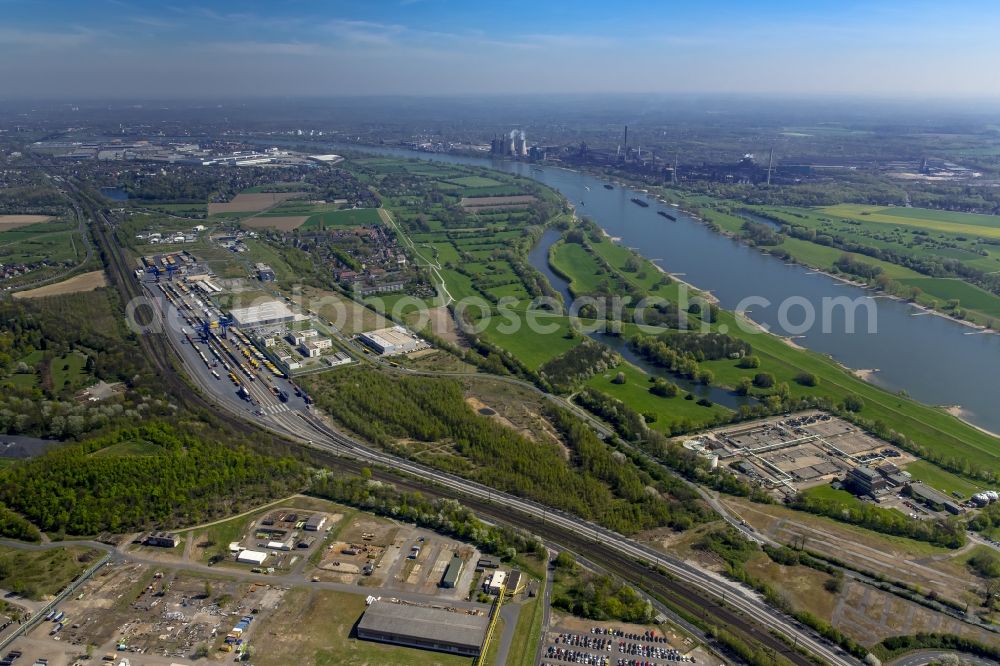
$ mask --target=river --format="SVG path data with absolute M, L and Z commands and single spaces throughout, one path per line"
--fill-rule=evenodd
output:
M 630 201 L 634 197 L 645 198 L 645 194 L 615 185 L 611 191 L 603 186 L 607 182 L 583 173 L 547 166 L 538 167 L 527 163 L 412 151 L 398 148 L 337 145 L 330 148 L 486 167 L 529 177 L 559 191 L 576 206 L 577 213 L 591 218 L 611 236 L 702 290 L 709 290 L 724 308 L 733 309 L 749 296 L 764 299 L 771 304 L 751 307 L 749 317 L 778 334 L 793 337 L 797 344 L 827 355 L 851 369 L 878 370 L 869 374 L 869 381 L 892 392 L 904 391 L 914 398 L 931 405 L 962 405 L 964 420 L 1000 434 L 1000 411 L 996 407 L 996 395 L 1000 385 L 1000 335 L 984 334 L 954 321 L 918 310 L 905 302 L 881 297 L 805 267 L 785 262 L 715 232 L 674 208 L 649 199 L 649 207 L 641 207 Z M 858 314 L 854 332 L 846 332 L 844 312 L 836 308 L 825 332 L 818 323 L 802 334 L 794 327 L 802 321 L 802 307 L 789 308 L 790 329 L 780 325 L 779 305 L 793 299 L 809 304 L 818 315 L 823 311 L 823 300 L 845 296 L 863 303 L 873 302 L 877 312 L 875 332 L 870 332 L 863 307 Z M 674 223 L 656 213 L 663 209 L 678 218 Z

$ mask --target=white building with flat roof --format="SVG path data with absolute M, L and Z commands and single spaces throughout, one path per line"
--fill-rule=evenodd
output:
M 237 556 L 237 562 L 257 565 L 261 565 L 267 559 L 268 554 L 264 552 L 248 550 L 241 550 Z
M 421 339 L 402 326 L 396 326 L 388 328 L 380 329 L 360 334 L 361 342 L 383 355 L 390 355 L 406 353 L 422 348 L 425 344 Z
M 230 314 L 237 325 L 244 327 L 249 327 L 291 322 L 305 317 L 296 314 L 283 302 L 276 300 L 270 300 L 243 308 L 235 308 L 231 310 Z
M 507 579 L 507 572 L 500 570 L 498 570 L 493 572 L 484 585 L 485 591 L 491 594 L 499 594 Z

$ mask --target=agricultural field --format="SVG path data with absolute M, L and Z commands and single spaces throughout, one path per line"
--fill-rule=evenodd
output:
M 21 284 L 35 282 L 60 273 L 74 267 L 80 266 L 86 257 L 86 245 L 77 228 L 77 224 L 70 216 L 44 220 L 39 220 L 25 224 L 15 222 L 0 228 L 0 264 L 21 264 L 31 267 L 31 270 L 8 284 Z M 17 218 L 29 217 L 36 218 L 44 216 L 13 216 Z
M 301 228 L 308 230 L 322 230 L 339 227 L 369 226 L 381 223 L 381 219 L 376 208 L 362 208 L 360 209 L 351 209 L 335 210 L 311 214 Z
M 103 270 L 99 270 L 72 276 L 65 280 L 33 289 L 13 293 L 14 298 L 36 298 L 90 291 L 107 286 L 107 279 Z
M 0 231 L 8 231 L 36 224 L 50 220 L 52 216 L 40 215 L 20 215 L 8 214 L 6 215 L 0 215 Z
M 286 200 L 304 196 L 308 193 L 301 192 L 249 193 L 245 192 L 236 195 L 230 202 L 222 203 L 208 203 L 208 212 L 209 216 L 227 213 L 253 213 L 274 207 Z
M 831 244 L 830 239 L 838 239 L 837 244 L 850 244 L 910 258 L 919 265 L 938 266 L 945 261 L 958 261 L 967 267 L 989 275 L 1000 270 L 1000 254 L 991 243 L 983 242 L 984 233 L 1000 224 L 1000 217 L 903 208 L 842 205 L 818 209 L 788 207 L 754 206 L 748 210 L 815 235 L 816 241 L 786 235 L 779 245 L 765 251 L 785 253 L 799 263 L 833 273 L 842 273 L 837 261 L 846 255 L 853 261 L 880 270 L 880 278 L 892 279 L 891 293 L 914 300 L 918 304 L 952 314 L 959 310 L 963 317 L 977 324 L 989 324 L 1000 315 L 1000 297 L 953 276 L 932 277 L 913 268 L 856 252 L 847 252 Z M 709 208 L 703 211 L 704 217 L 728 233 L 739 235 L 744 222 L 743 216 Z M 842 272 L 848 280 L 865 282 L 864 278 Z
M 883 207 L 854 204 L 840 204 L 833 206 L 821 208 L 822 212 L 842 218 L 859 219 L 886 224 L 911 226 L 938 232 L 966 234 L 1000 238 L 1000 216 L 986 215 L 916 208 Z

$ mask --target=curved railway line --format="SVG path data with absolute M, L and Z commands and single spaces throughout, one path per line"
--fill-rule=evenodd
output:
M 375 477 L 405 489 L 457 500 L 488 520 L 532 532 L 548 542 L 571 551 L 672 606 L 709 625 L 720 627 L 776 656 L 799 666 L 808 666 L 818 661 L 843 666 L 854 666 L 860 662 L 794 620 L 777 611 L 744 588 L 598 526 L 528 500 L 499 492 L 485 486 L 378 451 L 333 429 L 312 414 L 292 412 L 273 417 L 266 425 L 273 435 L 310 445 L 313 449 L 312 457 L 334 468 L 357 473 L 369 467 Z M 260 428 L 188 384 L 179 370 L 184 363 L 164 335 L 139 335 L 139 344 L 166 388 L 186 408 L 208 416 L 243 434 L 260 434 Z M 144 294 L 113 234 L 113 226 L 104 214 L 101 203 L 72 183 L 68 185 L 93 223 L 90 227 L 113 284 L 125 303 Z

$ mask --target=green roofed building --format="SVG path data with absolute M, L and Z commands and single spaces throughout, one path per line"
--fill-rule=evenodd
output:
M 446 588 L 454 588 L 462 571 L 465 562 L 457 554 L 454 555 L 443 576 L 441 583 L 441 587 Z

